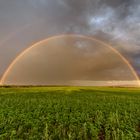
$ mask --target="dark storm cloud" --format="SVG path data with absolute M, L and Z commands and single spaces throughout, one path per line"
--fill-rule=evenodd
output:
M 140 15 L 140 1 L 138 0 L 117 0 L 119 1 L 113 0 L 108 0 L 100 1 L 102 0 L 91 1 L 89 0 L 85 1 L 85 0 L 74 2 L 76 1 L 69 1 L 63 0 L 67 6 L 68 8 L 69 6 L 73 15 L 78 15 L 78 18 L 74 19 L 73 18 L 74 22 L 69 24 L 68 23 L 67 30 L 70 32 L 82 33 L 83 34 L 97 35 L 102 32 L 99 37 L 104 38 L 119 49 L 125 51 L 122 53 L 128 53 L 129 57 L 135 60 L 132 60 L 133 65 L 137 68 L 138 68 L 138 63 L 136 63 L 135 58 L 135 56 L 134 58 L 136 51 L 139 55 L 140 53 Z M 140 61 L 140 55 L 138 58 L 137 56 L 137 61 Z M 77 23 L 75 23 L 76 20 Z
M 140 59 L 140 15 L 140 0 L 1 0 L 0 3 L 0 66 L 0 74 L 4 71 L 8 65 L 17 54 L 30 45 L 38 41 L 53 35 L 67 33 L 75 33 L 88 35 L 95 36 L 100 39 L 109 43 L 113 46 L 118 49 L 123 53 L 131 60 L 138 72 L 140 67 L 138 67 Z M 137 51 L 138 56 L 135 57 Z

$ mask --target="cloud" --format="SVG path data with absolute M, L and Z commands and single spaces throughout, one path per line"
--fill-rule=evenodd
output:
M 127 55 L 128 59 L 132 60 L 132 63 L 139 72 L 138 64 L 135 60 L 135 56 L 140 50 L 140 2 L 139 0 L 23 0 L 0 0 L 0 31 L 1 29 L 0 38 L 0 50 L 1 48 L 0 55 L 1 56 L 0 63 L 3 69 L 0 69 L 1 74 L 7 66 L 17 54 L 26 48 L 31 44 L 36 42 L 40 40 L 57 34 L 72 33 L 82 34 L 91 36 L 95 36 L 104 41 L 108 42 L 114 46 L 114 48 L 119 49 L 123 53 Z M 22 28 L 26 27 L 27 25 L 31 25 L 23 31 Z M 140 54 L 138 58 L 137 56 L 137 61 L 140 61 Z M 18 33 L 13 33 L 15 31 Z M 7 37 L 10 35 L 10 38 Z

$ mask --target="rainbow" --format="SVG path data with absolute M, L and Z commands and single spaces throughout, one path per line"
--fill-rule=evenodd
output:
M 9 66 L 3 75 L 0 81 L 0 85 L 3 85 L 6 78 L 6 77 L 12 68 L 20 58 L 30 50 L 35 47 L 42 44 L 47 41 L 54 39 L 58 39 L 62 37 L 79 37 L 84 39 L 88 39 L 94 41 L 95 41 L 109 48 L 110 49 L 119 56 L 122 60 L 123 61 L 126 63 L 132 72 L 134 76 L 138 82 L 138 85 L 140 85 L 139 77 L 138 76 L 136 72 L 132 66 L 126 58 L 118 51 L 111 46 L 107 44 L 100 40 L 93 37 L 83 35 L 75 34 L 64 34 L 62 35 L 58 35 L 51 37 L 48 38 L 40 41 L 32 45 L 26 49 L 16 57 L 13 61 Z

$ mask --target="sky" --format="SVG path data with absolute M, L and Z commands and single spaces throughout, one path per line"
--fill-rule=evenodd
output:
M 140 76 L 140 11 L 140 0 L 0 0 L 0 78 L 9 65 L 14 59 L 19 54 L 24 50 L 33 44 L 39 41 L 49 37 L 61 34 L 68 34 L 70 33 L 75 34 L 79 34 L 96 37 L 96 38 L 109 44 L 120 52 L 128 59 L 135 69 Z

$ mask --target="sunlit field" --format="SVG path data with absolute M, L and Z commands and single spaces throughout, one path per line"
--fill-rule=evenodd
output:
M 110 88 L 70 87 L 16 87 L 18 88 L 12 87 L 2 88 L 1 86 L 0 91 L 0 140 L 29 140 L 27 139 L 36 140 L 74 140 L 78 139 L 89 140 L 140 140 L 140 89 L 136 88 Z

